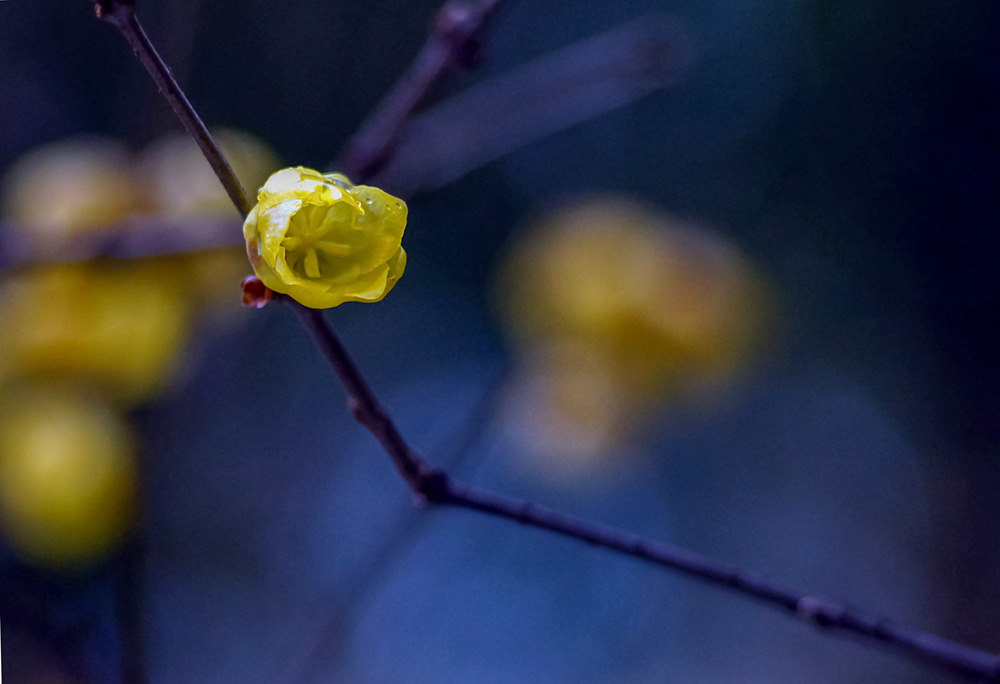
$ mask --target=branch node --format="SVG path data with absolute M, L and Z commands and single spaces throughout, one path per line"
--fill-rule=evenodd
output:
M 796 603 L 796 612 L 804 619 L 820 627 L 830 627 L 841 623 L 846 610 L 839 606 L 814 596 L 804 596 Z
M 355 421 L 363 425 L 367 425 L 368 423 L 369 412 L 366 408 L 365 403 L 359 398 L 353 395 L 349 395 L 347 401 L 347 407 Z
M 421 474 L 416 488 L 416 492 L 422 505 L 426 506 L 444 503 L 451 499 L 451 480 L 443 470 L 431 469 Z
M 926 634 L 894 630 L 886 623 L 855 616 L 841 606 L 810 595 L 798 598 L 791 592 L 762 581 L 751 581 L 707 558 L 667 544 L 650 544 L 641 538 L 615 531 L 547 509 L 453 485 L 446 473 L 430 467 L 407 445 L 322 313 L 297 304 L 295 308 L 346 387 L 350 412 L 378 438 L 417 497 L 419 505 L 450 504 L 556 533 L 691 575 L 714 585 L 731 588 L 776 607 L 795 610 L 799 617 L 820 627 L 833 628 L 882 641 L 900 651 L 965 675 L 995 681 L 1000 677 L 1000 657 Z M 233 201 L 245 218 L 253 205 L 226 160 L 135 18 L 134 0 L 93 0 L 98 17 L 118 27 L 209 161 Z M 438 14 L 433 37 L 443 42 L 458 63 L 468 63 L 476 56 L 484 22 L 501 6 L 503 0 L 481 0 L 480 4 L 450 3 Z M 380 125 L 387 132 L 377 136 L 374 148 L 381 155 L 387 154 L 410 114 L 448 67 L 446 60 L 431 61 L 424 76 L 399 88 L 402 95 L 390 97 L 383 113 L 377 113 L 372 127 L 378 132 Z
M 256 276 L 249 276 L 242 281 L 242 306 L 249 308 L 261 308 L 275 298 L 275 293 L 264 285 L 262 281 Z
M 116 25 L 120 18 L 120 13 L 126 12 L 130 13 L 134 11 L 135 0 L 94 0 L 94 8 L 96 16 L 100 19 Z
M 432 25 L 432 34 L 448 46 L 454 60 L 460 66 L 467 69 L 476 67 L 481 62 L 482 48 L 480 37 L 482 26 L 482 19 L 478 10 L 468 2 L 451 2 L 444 5 L 437 14 Z

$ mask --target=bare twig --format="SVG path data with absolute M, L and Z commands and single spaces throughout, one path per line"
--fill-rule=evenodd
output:
M 116 27 L 127 41 L 175 113 L 187 132 L 195 141 L 208 161 L 234 204 L 244 218 L 252 207 L 246 193 L 226 159 L 173 76 L 170 70 L 155 49 L 135 15 L 134 0 L 95 0 L 95 6 L 98 17 Z
M 384 408 L 380 405 L 363 375 L 333 329 L 325 319 L 321 310 L 308 308 L 287 298 L 283 298 L 293 307 L 306 327 L 310 331 L 347 391 L 349 407 L 355 419 L 373 433 L 393 460 L 397 470 L 409 487 L 418 495 L 426 496 L 425 490 L 441 473 L 432 470 L 428 465 L 405 441 Z
M 917 631 L 899 628 L 882 619 L 861 615 L 824 599 L 795 592 L 748 573 L 719 563 L 697 553 L 666 544 L 655 542 L 542 507 L 470 488 L 452 481 L 446 473 L 430 466 L 404 439 L 322 312 L 290 302 L 345 387 L 350 408 L 355 418 L 375 436 L 393 461 L 399 473 L 421 503 L 460 507 L 555 533 L 685 574 L 706 583 L 728 589 L 783 611 L 807 623 L 830 632 L 858 636 L 966 678 L 989 682 L 1000 682 L 1000 656 Z M 246 216 L 250 207 L 232 170 L 136 21 L 131 1 L 95 0 L 99 15 L 119 27 L 190 132 L 196 138 L 237 208 Z M 390 120 L 403 122 L 422 96 L 418 95 L 402 115 L 396 115 Z M 484 2 L 484 6 L 497 6 L 502 1 Z
M 671 85 L 684 71 L 688 53 L 682 33 L 668 19 L 654 15 L 607 31 L 455 95 L 408 123 L 386 165 L 371 181 L 404 197 L 451 182 L 465 173 L 567 127 L 625 105 L 657 89 Z M 28 227 L 0 222 L 0 271 L 59 262 L 73 262 L 106 257 L 118 259 L 161 256 L 244 244 L 236 221 L 220 217 L 173 218 L 151 215 L 133 215 L 100 231 L 90 231 L 59 242 L 44 241 Z
M 401 78 L 368 117 L 356 134 L 349 140 L 334 167 L 342 170 L 357 182 L 363 182 L 379 171 L 390 159 L 411 115 L 439 83 L 457 66 L 470 67 L 478 61 L 482 36 L 499 12 L 511 0 L 473 0 L 469 2 L 448 2 L 439 11 L 433 23 L 426 43 Z

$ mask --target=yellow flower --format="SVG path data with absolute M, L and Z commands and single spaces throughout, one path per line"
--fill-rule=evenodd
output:
M 258 202 L 244 223 L 244 235 L 251 264 L 260 280 L 268 287 L 312 308 L 331 308 L 348 301 L 373 302 L 381 300 L 403 274 L 407 255 L 400 245 L 408 213 L 405 203 L 377 188 L 363 185 L 354 186 L 343 174 L 323 174 L 301 166 L 276 171 L 259 191 Z
M 747 259 L 725 237 L 708 229 L 683 222 L 626 198 L 611 197 L 583 200 L 545 216 L 522 241 L 516 244 L 501 269 L 497 290 L 499 303 L 517 343 L 527 347 L 570 343 L 590 348 L 619 378 L 619 384 L 639 396 L 658 398 L 695 394 L 721 386 L 745 366 L 769 326 L 768 287 Z
M 0 344 L 0 376 L 50 380 L 60 378 L 94 383 L 127 406 L 150 400 L 169 383 L 187 340 L 190 327 L 190 305 L 178 281 L 176 266 L 153 259 L 126 263 L 58 264 L 27 270 L 0 282 Z
M 64 242 L 82 234 L 98 232 L 119 222 L 126 216 L 142 209 L 140 183 L 131 168 L 131 157 L 123 144 L 113 139 L 95 136 L 82 136 L 51 143 L 27 153 L 11 166 L 0 183 L 0 214 L 39 246 L 58 250 Z
M 40 388 L 5 388 L 0 405 L 0 531 L 20 557 L 51 567 L 68 568 L 86 565 L 109 555 L 134 523 L 137 471 L 134 437 L 124 419 L 91 395 Z

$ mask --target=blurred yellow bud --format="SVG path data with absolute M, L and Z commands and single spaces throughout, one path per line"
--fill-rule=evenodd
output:
M 303 167 L 292 167 L 273 174 L 259 191 L 257 204 L 247 217 L 244 227 L 248 256 L 256 274 L 267 287 L 312 308 L 331 308 L 348 301 L 373 302 L 381 300 L 403 274 L 407 256 L 401 245 L 407 214 L 406 203 L 377 188 L 363 185 L 355 186 L 342 174 L 325 174 Z
M 189 304 L 174 281 L 175 269 L 160 262 L 144 261 L 125 264 L 61 264 L 25 271 L 0 282 L 0 315 L 5 323 L 0 329 L 0 355 L 4 356 L 7 374 L 18 377 L 50 379 L 78 379 L 95 383 L 116 398 L 130 404 L 150 399 L 168 383 L 176 360 L 187 339 L 189 330 Z
M 87 136 L 55 142 L 32 151 L 20 158 L 7 172 L 2 182 L 2 212 L 4 217 L 20 229 L 31 232 L 32 237 L 47 245 L 57 246 L 69 238 L 114 224 L 127 215 L 140 209 L 141 199 L 137 188 L 138 180 L 133 172 L 130 156 L 122 144 L 112 139 L 94 136 Z
M 0 527 L 14 549 L 29 561 L 62 568 L 84 565 L 106 556 L 122 538 L 132 524 L 136 486 L 136 469 L 133 440 L 127 425 L 104 405 L 90 397 L 33 389 L 12 392 L 6 389 L 0 408 Z
M 165 136 L 152 143 L 143 153 L 139 167 L 145 190 L 152 210 L 164 216 L 182 218 L 219 215 L 237 217 L 237 211 L 195 142 L 185 134 L 179 133 Z M 270 174 L 281 166 L 277 155 L 267 143 L 252 134 L 234 129 L 223 128 L 212 131 L 213 136 L 227 158 L 238 178 L 251 191 L 261 186 Z
M 718 384 L 737 370 L 757 343 L 767 318 L 765 286 L 749 264 L 720 234 L 682 222 L 625 199 L 607 198 L 586 201 L 544 216 L 512 250 L 501 269 L 497 292 L 503 315 L 519 344 L 530 346 L 568 342 L 589 347 L 617 377 L 627 391 L 652 398 L 664 398 Z

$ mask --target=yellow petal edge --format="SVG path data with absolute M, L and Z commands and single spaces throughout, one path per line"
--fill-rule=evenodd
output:
M 337 173 L 326 174 L 304 167 L 290 167 L 274 173 L 259 191 L 256 205 L 245 219 L 243 230 L 250 261 L 258 278 L 270 289 L 287 295 L 310 308 L 331 308 L 349 301 L 378 302 L 387 294 L 403 274 L 406 264 L 406 254 L 401 242 L 407 219 L 407 207 L 403 201 L 375 187 L 352 184 L 347 177 Z

